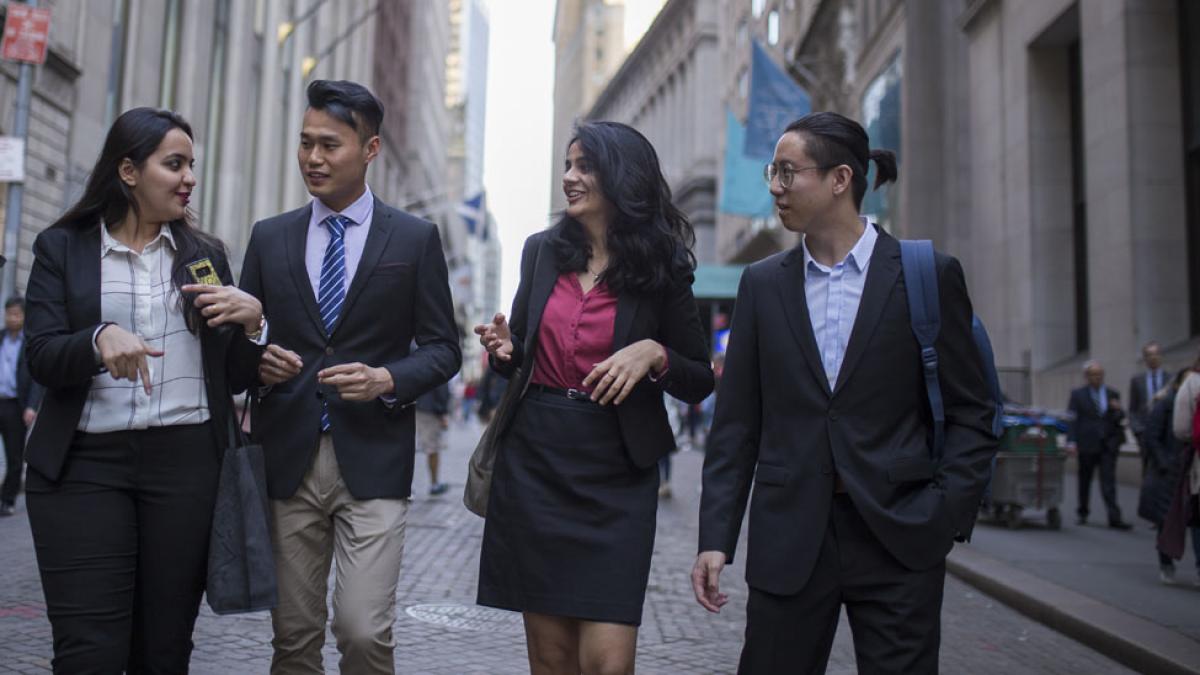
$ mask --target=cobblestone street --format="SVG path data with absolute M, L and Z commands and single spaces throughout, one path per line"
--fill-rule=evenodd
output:
M 397 601 L 399 609 L 395 629 L 398 673 L 527 673 L 520 615 L 477 608 L 473 603 L 482 520 L 463 509 L 460 499 L 466 462 L 480 429 L 475 424 L 453 428 L 442 467 L 453 488 L 443 496 L 428 498 L 428 479 L 423 457 L 418 456 L 417 478 Z M 674 457 L 673 498 L 661 502 L 653 567 L 639 642 L 638 673 L 731 673 L 735 670 L 744 622 L 745 586 L 740 565 L 726 571 L 722 580 L 732 600 L 720 615 L 709 615 L 693 601 L 687 576 L 695 551 L 697 488 L 702 454 L 685 450 Z M 1117 673 L 1130 672 L 1096 652 L 1022 616 L 954 578 L 948 576 L 943 617 L 942 671 L 948 673 L 994 674 L 1031 673 Z M 0 673 L 40 673 L 49 671 L 51 639 L 22 501 L 16 517 L 0 520 Z M 203 675 L 235 675 L 267 672 L 270 656 L 271 621 L 266 613 L 219 618 L 204 609 L 197 623 L 191 672 Z M 843 616 L 830 665 L 830 673 L 855 673 L 851 635 Z M 337 654 L 330 635 L 325 650 L 327 671 L 337 672 Z

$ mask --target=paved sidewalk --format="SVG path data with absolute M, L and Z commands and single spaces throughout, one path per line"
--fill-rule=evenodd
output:
M 480 430 L 477 425 L 454 428 L 442 464 L 453 489 L 446 496 L 427 498 L 428 478 L 420 456 L 398 601 L 396 665 L 399 673 L 528 673 L 519 615 L 478 608 L 473 604 L 482 521 L 464 510 L 460 501 L 465 464 Z M 732 600 L 720 615 L 708 614 L 693 601 L 687 575 L 694 557 L 700 453 L 685 451 L 675 455 L 673 485 L 676 497 L 661 502 L 654 559 L 639 643 L 638 672 L 651 674 L 730 673 L 735 669 L 742 638 L 746 590 L 740 564 L 726 571 L 722 581 Z M 1026 673 L 1097 674 L 1132 672 L 1095 651 L 1021 615 L 951 576 L 947 578 L 943 619 L 942 671 L 947 673 L 998 674 Z M 15 518 L 0 519 L 0 673 L 46 673 L 52 646 L 23 506 Z M 271 623 L 266 613 L 218 618 L 204 609 L 197 624 L 191 672 L 201 675 L 236 675 L 267 672 L 270 656 Z M 831 659 L 829 673 L 855 673 L 851 635 L 843 617 Z M 327 671 L 336 673 L 337 655 L 330 635 L 325 650 Z
M 1001 524 L 982 521 L 976 528 L 970 548 L 1014 566 L 1023 571 L 1123 610 L 1200 642 L 1200 586 L 1194 585 L 1198 578 L 1189 535 L 1186 557 L 1177 563 L 1177 584 L 1169 587 L 1160 582 L 1155 542 L 1156 532 L 1137 516 L 1138 489 L 1118 483 L 1118 500 L 1125 520 L 1134 525 L 1131 531 L 1108 529 L 1103 503 L 1098 492 L 1098 482 L 1093 485 L 1090 522 L 1083 526 L 1076 525 L 1076 476 L 1069 473 L 1065 476 L 1061 531 L 1047 529 L 1039 511 L 1026 512 L 1021 529 L 1011 530 Z

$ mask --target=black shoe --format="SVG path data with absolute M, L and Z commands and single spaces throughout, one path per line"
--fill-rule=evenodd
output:
M 14 504 L 2 503 L 0 506 L 0 516 L 10 516 L 14 515 Z
M 1075 524 L 1078 526 L 1083 526 L 1087 524 L 1087 516 L 1078 516 Z
M 1126 531 L 1132 529 L 1132 524 L 1119 520 L 1111 520 L 1108 526 L 1113 529 L 1122 530 Z

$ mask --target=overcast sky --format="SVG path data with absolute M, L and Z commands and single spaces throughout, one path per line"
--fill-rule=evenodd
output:
M 552 27 L 555 0 L 486 0 L 490 21 L 487 109 L 485 139 L 484 183 L 488 193 L 488 205 L 496 219 L 503 248 L 502 307 L 493 309 L 508 312 L 518 281 L 521 246 L 526 237 L 546 226 L 549 214 L 550 165 L 552 126 L 554 55 Z M 663 0 L 625 0 L 625 33 L 627 48 L 631 48 L 653 19 Z

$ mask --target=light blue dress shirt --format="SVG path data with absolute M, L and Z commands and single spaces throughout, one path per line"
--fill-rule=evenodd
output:
M 354 224 L 345 229 L 344 239 L 346 279 L 344 288 L 348 292 L 362 257 L 374 210 L 374 197 L 368 186 L 362 195 L 339 214 L 352 220 Z M 333 210 L 319 199 L 314 198 L 306 240 L 305 263 L 314 295 L 319 295 L 320 276 L 325 251 L 330 238 L 329 230 L 321 224 L 326 218 L 339 213 Z
M 17 378 L 18 360 L 23 340 L 23 333 L 19 333 L 15 336 L 10 335 L 7 331 L 3 331 L 3 338 L 0 342 L 0 398 L 7 399 L 17 398 Z
M 843 260 L 831 268 L 817 263 L 808 250 L 806 242 L 802 241 L 805 275 L 805 292 L 813 333 L 822 358 L 822 362 L 831 391 L 835 386 L 861 301 L 871 257 L 878 238 L 874 225 L 863 218 L 864 232 L 859 240 Z

